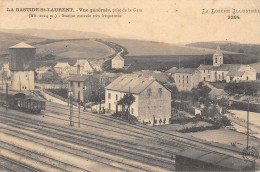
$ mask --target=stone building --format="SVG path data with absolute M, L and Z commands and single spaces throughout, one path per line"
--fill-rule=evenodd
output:
M 191 91 L 192 89 L 197 87 L 200 81 L 200 72 L 195 68 L 180 68 L 176 70 L 175 69 L 174 76 L 175 84 L 179 92 L 180 91 Z
M 168 124 L 170 120 L 171 116 L 171 92 L 155 79 L 151 77 L 149 78 L 145 77 L 135 74 L 126 74 L 121 76 L 116 79 L 110 84 L 105 88 L 105 109 L 110 112 L 122 111 L 122 106 L 117 104 L 117 103 L 124 95 L 129 93 L 129 91 L 133 94 L 135 98 L 135 102 L 131 105 L 130 110 L 130 114 L 135 116 L 141 122 L 148 123 L 152 125 L 154 121 L 158 121 L 161 119 L 163 123 Z M 159 125 L 159 122 L 155 123 Z
M 112 66 L 110 66 L 114 69 L 120 69 L 124 67 L 124 60 L 120 55 L 116 55 L 112 60 Z
M 224 57 L 222 52 L 221 51 L 219 46 L 218 46 L 216 51 L 213 56 L 213 65 L 200 65 L 198 68 L 201 74 L 201 81 L 216 82 L 224 82 L 222 81 L 229 82 L 238 82 L 242 80 L 246 81 L 248 80 L 249 81 L 256 80 L 256 70 L 252 67 L 250 65 L 236 64 L 223 64 L 223 61 Z

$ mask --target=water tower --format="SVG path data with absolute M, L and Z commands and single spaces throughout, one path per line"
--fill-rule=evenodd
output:
M 20 43 L 11 47 L 9 47 L 9 51 L 11 58 L 10 68 L 11 72 L 11 86 L 13 90 L 21 90 L 19 91 L 26 90 L 33 90 L 34 88 L 34 78 L 35 62 L 36 48 L 23 42 Z

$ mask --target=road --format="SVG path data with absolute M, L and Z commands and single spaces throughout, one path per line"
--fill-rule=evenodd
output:
M 2 107 L 0 110 L 0 115 L 1 145 L 0 150 L 3 157 L 18 161 L 29 167 L 37 168 L 40 171 L 175 171 L 175 159 L 170 157 L 183 150 L 194 148 L 212 151 L 216 151 L 227 154 L 239 156 L 237 150 L 231 147 L 222 147 L 197 139 L 189 137 L 185 137 L 180 134 L 170 134 L 147 126 L 135 125 L 115 119 L 109 116 L 99 115 L 86 112 L 81 112 L 80 128 L 78 125 L 78 111 L 74 108 L 73 118 L 75 126 L 69 126 L 69 108 L 65 106 L 47 102 L 46 111 L 39 115 L 27 114 L 9 109 L 7 113 Z

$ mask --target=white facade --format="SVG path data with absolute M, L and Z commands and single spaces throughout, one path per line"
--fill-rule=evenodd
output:
M 216 51 L 216 52 L 213 56 L 213 65 L 200 65 L 198 68 L 201 74 L 201 81 L 218 82 L 224 81 L 229 82 L 249 81 L 256 80 L 256 70 L 249 65 L 235 64 L 223 64 L 223 55 L 219 47 L 219 45 Z
M 154 119 L 158 122 L 154 125 L 159 125 L 159 122 L 160 118 L 163 122 L 165 119 L 165 124 L 169 124 L 171 116 L 171 95 L 170 91 L 166 89 L 166 88 L 156 81 L 154 81 L 147 87 L 139 93 L 132 93 L 135 97 L 135 102 L 131 105 L 129 110 L 130 114 L 135 116 L 141 122 L 146 122 L 151 124 L 152 126 Z M 128 92 L 119 91 L 110 89 L 106 89 L 105 92 L 105 109 L 109 111 L 110 112 L 115 112 L 116 110 L 121 111 L 122 109 L 121 105 L 117 105 L 117 102 L 126 94 L 128 94 Z
M 34 71 L 12 71 L 11 74 L 11 88 L 14 90 L 33 90 L 34 88 Z
M 119 55 L 115 56 L 112 60 L 112 68 L 117 69 L 123 68 L 124 66 L 124 59 Z

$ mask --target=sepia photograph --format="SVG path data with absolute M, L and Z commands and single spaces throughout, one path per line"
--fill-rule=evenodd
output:
M 76 172 L 80 171 L 101 172 L 130 171 L 134 172 L 203 171 L 260 171 L 260 0 L 142 0 L 61 0 L 57 1 L 45 0 L 0 0 L 0 7 L 0 171 L 7 172 L 11 171 L 24 172 L 38 171 L 55 172 Z

